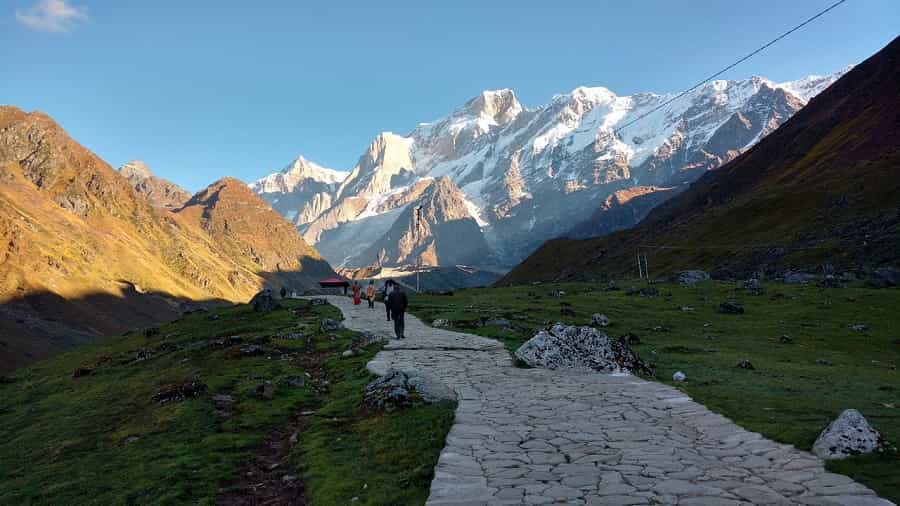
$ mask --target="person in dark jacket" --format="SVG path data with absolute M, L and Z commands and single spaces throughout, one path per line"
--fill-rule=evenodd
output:
M 391 292 L 391 290 L 395 283 L 392 279 L 387 279 L 382 288 L 382 299 L 385 305 L 387 321 L 391 321 L 391 312 L 390 307 L 388 303 L 388 299 Z
M 408 305 L 407 297 L 400 284 L 394 284 L 393 289 L 388 297 L 387 305 L 394 323 L 395 332 L 397 339 L 405 339 L 404 332 L 405 328 L 404 315 Z

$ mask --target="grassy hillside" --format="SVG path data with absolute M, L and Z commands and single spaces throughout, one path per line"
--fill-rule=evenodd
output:
M 299 477 L 290 487 L 310 504 L 357 504 L 421 504 L 427 496 L 434 465 L 453 417 L 453 405 L 419 406 L 399 413 L 381 414 L 368 411 L 361 402 L 364 386 L 373 379 L 364 367 L 381 345 L 370 345 L 351 358 L 340 357 L 355 338 L 350 330 L 328 335 L 317 330 L 321 317 L 341 318 L 333 306 L 313 306 L 305 301 L 285 301 L 285 307 L 262 317 L 247 306 L 195 313 L 159 328 L 107 340 L 36 364 L 0 379 L 0 504 L 212 504 L 247 495 L 250 486 L 267 480 L 282 483 L 283 475 Z M 202 385 L 195 396 L 163 403 L 158 394 L 191 384 Z M 274 445 L 288 448 L 273 461 L 270 450 Z M 267 381 L 276 387 L 269 399 L 264 389 Z M 304 337 L 291 339 L 277 337 L 299 333 Z M 253 463 L 264 457 L 265 467 Z
M 545 244 L 500 281 L 505 284 L 535 281 L 576 281 L 635 273 L 636 253 L 646 253 L 652 273 L 664 273 L 689 268 L 723 269 L 741 277 L 757 270 L 779 272 L 792 268 L 813 268 L 826 262 L 847 270 L 865 270 L 887 264 L 900 264 L 900 95 L 896 92 L 900 76 L 900 37 L 876 54 L 850 71 L 770 135 L 734 161 L 705 175 L 683 192 L 657 208 L 635 229 L 586 240 L 552 240 Z
M 830 469 L 850 475 L 895 502 L 900 502 L 900 453 L 895 449 L 900 441 L 900 325 L 900 289 L 879 290 L 864 288 L 828 289 L 811 286 L 768 284 L 763 295 L 750 295 L 735 283 L 708 282 L 690 287 L 667 284 L 651 285 L 659 290 L 659 296 L 647 297 L 627 294 L 630 283 L 622 283 L 622 290 L 607 291 L 597 284 L 550 284 L 458 291 L 452 296 L 412 296 L 410 311 L 429 322 L 437 318 L 448 319 L 454 328 L 502 340 L 512 352 L 548 323 L 560 321 L 572 324 L 586 324 L 593 313 L 605 313 L 612 321 L 606 332 L 615 338 L 632 332 L 641 340 L 633 349 L 657 366 L 657 380 L 677 387 L 714 411 L 724 414 L 745 428 L 808 450 L 821 430 L 845 408 L 859 409 L 895 448 L 884 455 L 853 458 L 829 465 Z M 731 299 L 740 300 L 747 311 L 742 316 L 718 313 L 719 303 Z M 479 325 L 481 318 L 508 318 L 512 324 L 511 330 Z M 671 382 L 673 372 L 681 370 L 688 376 L 684 383 Z M 742 359 L 750 360 L 755 370 L 738 369 L 735 365 Z M 854 331 L 847 325 L 865 323 L 866 331 Z M 548 295 L 552 290 L 563 290 L 566 294 L 559 298 Z M 786 345 L 779 341 L 784 334 L 793 339 Z

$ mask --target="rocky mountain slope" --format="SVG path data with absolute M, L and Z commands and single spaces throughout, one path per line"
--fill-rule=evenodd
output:
M 861 272 L 900 261 L 900 37 L 830 86 L 774 133 L 724 167 L 703 176 L 689 188 L 652 211 L 637 228 L 585 241 L 551 240 L 501 280 L 506 284 L 539 280 L 593 278 L 634 272 L 636 252 L 647 253 L 652 275 L 693 267 L 716 269 L 724 276 L 743 276 L 779 273 L 791 268 L 814 268 L 828 263 L 836 269 Z
M 633 125 L 628 123 L 674 97 L 649 93 L 621 97 L 604 88 L 578 88 L 533 110 L 521 106 L 512 90 L 485 91 L 443 119 L 419 125 L 406 137 L 388 132 L 379 134 L 345 178 L 303 160 L 311 169 L 288 169 L 253 183 L 253 188 L 299 226 L 307 241 L 316 245 L 331 262 L 347 267 L 374 265 L 396 266 L 412 260 L 407 254 L 387 252 L 386 243 L 399 240 L 412 225 L 410 208 L 427 205 L 426 181 L 446 179 L 447 194 L 454 193 L 452 218 L 478 225 L 431 230 L 432 234 L 454 234 L 452 240 L 436 241 L 423 261 L 439 263 L 457 258 L 457 253 L 441 254 L 440 244 L 468 243 L 482 265 L 513 266 L 546 239 L 563 235 L 578 224 L 577 234 L 602 233 L 635 225 L 654 206 L 676 193 L 678 188 L 729 161 L 766 136 L 844 72 L 778 84 L 758 76 L 739 81 L 714 81 L 663 107 Z M 280 182 L 291 176 L 291 184 Z M 642 198 L 624 197 L 640 193 Z
M 315 251 L 303 242 L 293 227 L 270 209 L 264 201 L 236 180 L 223 180 L 193 199 L 177 213 L 151 206 L 153 199 L 132 189 L 132 183 L 70 137 L 48 115 L 0 106 L 0 323 L 0 370 L 88 340 L 175 316 L 191 301 L 212 300 L 246 301 L 263 286 L 301 283 L 310 287 L 320 275 L 333 272 Z
M 190 198 L 191 194 L 173 182 L 155 176 L 145 163 L 135 160 L 126 163 L 119 168 L 119 173 L 127 179 L 137 193 L 143 195 L 153 206 L 168 209 L 177 209 L 184 205 Z

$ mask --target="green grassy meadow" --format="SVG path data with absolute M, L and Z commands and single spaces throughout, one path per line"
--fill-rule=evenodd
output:
M 764 284 L 763 295 L 749 295 L 739 284 L 711 281 L 692 286 L 654 284 L 659 296 L 643 297 L 626 293 L 630 287 L 644 287 L 646 283 L 620 283 L 621 290 L 607 291 L 604 284 L 544 284 L 456 291 L 453 296 L 417 295 L 411 299 L 411 311 L 428 323 L 440 317 L 451 321 L 452 328 L 498 339 L 512 352 L 542 327 L 556 321 L 586 325 L 593 313 L 605 313 L 612 321 L 605 331 L 614 338 L 630 332 L 638 335 L 641 342 L 632 348 L 657 367 L 656 380 L 678 387 L 698 401 L 747 428 L 779 441 L 808 450 L 821 430 L 845 408 L 857 408 L 894 448 L 882 454 L 829 463 L 829 468 L 856 478 L 887 498 L 900 503 L 900 455 L 895 448 L 900 442 L 900 367 L 900 289 L 840 288 L 828 289 L 810 285 Z M 741 315 L 718 313 L 719 304 L 726 300 L 739 300 L 747 311 Z M 511 330 L 479 325 L 480 318 L 506 318 L 512 322 Z M 672 382 L 672 373 L 682 371 L 688 376 L 684 383 Z M 751 360 L 754 370 L 739 369 L 735 366 L 742 359 Z M 851 330 L 848 324 L 865 323 L 866 331 Z M 792 337 L 789 345 L 779 342 L 783 334 Z M 566 293 L 559 298 L 548 295 L 555 289 Z
M 302 478 L 308 504 L 358 504 L 422 504 L 427 496 L 433 468 L 452 420 L 454 407 L 448 404 L 421 406 L 387 415 L 368 411 L 362 401 L 363 387 L 374 378 L 364 367 L 382 345 L 372 344 L 351 358 L 341 358 L 340 353 L 349 347 L 355 333 L 346 330 L 333 335 L 318 332 L 321 317 L 341 318 L 333 306 L 313 306 L 305 301 L 285 301 L 283 308 L 262 316 L 245 306 L 194 314 L 150 332 L 137 332 L 69 352 L 18 371 L 0 382 L 0 504 L 18 505 L 33 504 L 214 504 L 219 490 L 232 482 L 271 430 L 301 410 L 315 411 L 305 421 L 297 444 L 290 451 L 289 470 Z M 209 390 L 196 397 L 161 405 L 151 399 L 163 388 L 193 381 L 203 382 Z M 230 394 L 236 401 L 225 416 L 211 399 L 214 394 Z M 256 394 L 256 388 L 267 380 L 278 386 L 271 400 Z M 136 353 L 143 348 L 154 352 L 151 359 L 135 362 Z M 248 345 L 262 346 L 263 354 L 245 354 Z M 279 335 L 302 332 L 304 339 L 280 339 Z M 78 368 L 92 369 L 92 374 L 74 377 Z

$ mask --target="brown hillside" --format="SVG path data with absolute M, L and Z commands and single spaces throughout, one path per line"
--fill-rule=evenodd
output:
M 773 274 L 793 267 L 810 269 L 827 262 L 840 269 L 863 270 L 900 261 L 900 37 L 837 81 L 778 129 L 736 160 L 702 177 L 686 191 L 657 208 L 635 229 L 586 240 L 550 240 L 500 282 L 507 283 L 557 279 L 589 279 L 635 272 L 636 251 L 647 253 L 652 276 L 690 267 L 719 269 L 724 273 L 742 275 L 760 270 Z
M 97 336 L 176 316 L 185 301 L 213 300 L 246 301 L 264 285 L 311 283 L 309 270 L 330 272 L 330 268 L 300 238 L 293 229 L 250 192 L 218 192 L 216 202 L 197 202 L 194 211 L 214 218 L 206 221 L 153 208 L 125 179 L 102 160 L 70 138 L 63 129 L 44 113 L 26 113 L 14 107 L 0 107 L 0 320 L 4 320 L 0 349 L 0 370 L 85 340 L 83 336 Z M 217 219 L 221 211 L 235 207 L 259 209 L 239 227 L 235 219 Z M 264 216 L 255 230 L 251 219 Z M 78 307 L 76 312 L 59 305 Z M 232 194 L 240 203 L 231 203 Z

